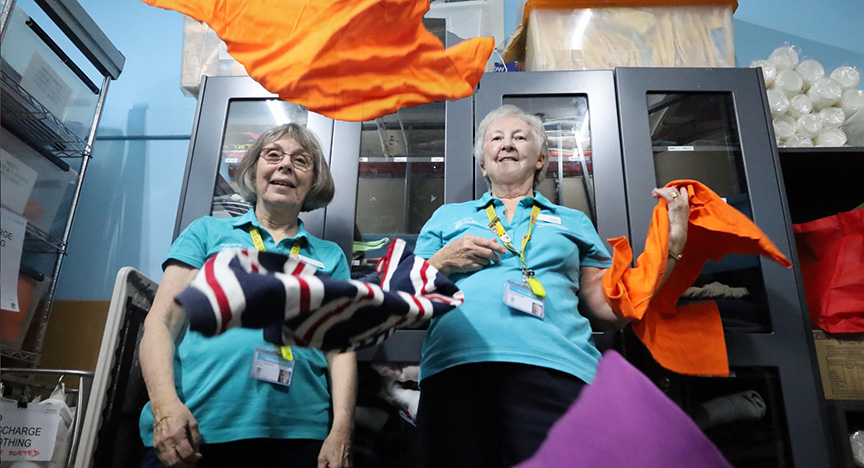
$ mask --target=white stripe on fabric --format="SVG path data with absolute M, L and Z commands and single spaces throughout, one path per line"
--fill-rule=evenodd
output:
M 308 284 L 310 293 L 309 304 L 310 310 L 315 310 L 322 306 L 325 295 L 325 289 L 323 281 L 318 276 L 311 276 L 307 277 L 304 277 Z M 314 271 L 318 271 L 314 267 L 310 267 Z
M 282 315 L 283 317 L 283 321 L 298 315 L 301 301 L 300 290 L 300 285 L 298 279 L 294 276 L 278 272 L 274 274 L 283 284 L 285 292 L 285 301 Z
M 215 293 L 210 287 L 207 281 L 206 275 L 203 270 L 206 266 L 206 264 L 193 280 L 191 285 L 206 297 L 210 307 L 211 314 L 214 318 L 216 323 L 215 333 L 219 333 L 223 330 L 220 309 Z
M 433 301 L 456 306 L 458 307 L 460 305 L 464 302 L 464 298 L 460 291 L 452 297 L 436 293 L 434 293 L 423 295 L 428 299 Z
M 238 256 L 236 251 L 223 251 L 218 254 L 214 264 L 214 275 L 222 288 L 223 292 L 228 300 L 231 316 L 226 328 L 232 328 L 241 326 L 241 311 L 246 310 L 246 298 L 240 283 L 234 271 L 228 266 L 232 259 Z
M 390 281 L 401 260 L 405 244 L 404 240 L 398 239 L 393 243 L 393 250 L 388 262 L 387 269 L 382 276 L 381 288 L 388 292 L 390 288 Z
M 413 260 L 414 260 L 410 270 L 409 276 L 413 289 L 414 294 L 423 294 L 424 288 L 426 286 L 426 282 L 422 279 L 421 270 L 424 263 L 423 259 L 414 256 Z

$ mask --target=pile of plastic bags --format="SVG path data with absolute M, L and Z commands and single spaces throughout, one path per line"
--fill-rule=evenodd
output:
M 819 61 L 812 59 L 800 59 L 798 51 L 793 47 L 787 45 L 776 49 L 764 60 L 751 61 L 750 67 L 761 67 L 763 74 L 778 147 L 827 147 L 846 146 L 853 136 L 849 134 L 851 129 L 857 128 L 856 122 L 864 119 L 864 92 L 859 87 L 861 83 L 860 72 L 853 66 L 840 66 L 828 73 Z

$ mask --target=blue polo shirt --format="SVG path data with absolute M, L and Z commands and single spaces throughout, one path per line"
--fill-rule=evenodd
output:
M 187 330 L 175 353 L 175 384 L 179 397 L 189 408 L 199 424 L 199 430 L 205 443 L 219 443 L 250 438 L 325 439 L 329 431 L 330 415 L 330 395 L 328 386 L 327 363 L 323 353 L 315 349 L 291 347 L 296 363 L 290 388 L 248 377 L 256 347 L 275 348 L 263 340 L 261 330 L 236 328 L 216 337 L 206 338 L 199 333 Z M 345 280 L 350 279 L 349 267 L 343 251 L 334 243 L 313 237 L 305 229 L 301 221 L 296 237 L 281 240 L 277 246 L 251 210 L 241 217 L 228 219 L 205 217 L 197 220 L 184 230 L 172 246 L 165 260 L 176 260 L 200 269 L 207 258 L 225 248 L 255 248 L 249 232 L 250 226 L 258 226 L 267 251 L 288 254 L 297 239 L 301 242 L 300 257 L 336 279 Z M 139 426 L 142 440 L 147 447 L 153 445 L 153 417 L 149 401 L 142 411 Z
M 471 273 L 457 273 L 448 275 L 465 294 L 465 301 L 459 308 L 431 321 L 424 343 L 421 364 L 421 379 L 457 365 L 482 362 L 507 362 L 527 364 L 554 369 L 571 374 L 588 383 L 593 379 L 600 354 L 594 345 L 589 321 L 578 312 L 579 271 L 582 266 L 605 268 L 611 267 L 611 259 L 589 218 L 580 211 L 555 205 L 538 192 L 520 201 L 511 222 L 507 221 L 504 204 L 487 192 L 480 200 L 441 206 L 421 230 L 414 253 L 424 258 L 429 258 L 448 243 L 469 234 L 492 239 L 499 238 L 489 228 L 490 221 L 485 208 L 491 202 L 516 250 L 521 249 L 521 239 L 528 231 L 532 206 L 536 203 L 542 208 L 525 251 L 526 262 L 546 289 L 545 320 L 508 308 L 503 301 L 506 279 L 522 283 L 521 261 L 518 255 L 509 251 L 501 256 L 501 261 Z

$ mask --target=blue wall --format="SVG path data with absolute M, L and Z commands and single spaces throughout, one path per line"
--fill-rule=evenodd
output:
M 183 96 L 179 90 L 183 18 L 180 14 L 151 7 L 138 0 L 78 0 L 126 57 L 126 66 L 119 80 L 111 84 L 93 159 L 82 192 L 82 198 L 70 241 L 69 250 L 58 285 L 57 299 L 106 300 L 110 298 L 115 274 L 123 266 L 132 265 L 156 280 L 161 278 L 160 263 L 170 244 L 195 109 L 195 99 Z M 742 0 L 734 16 L 737 66 L 746 66 L 751 60 L 765 58 L 775 48 L 787 42 L 798 47 L 803 55 L 820 60 L 828 71 L 839 65 L 848 64 L 864 68 L 864 10 L 861 0 L 835 0 L 830 2 L 763 0 Z M 504 0 L 506 34 L 510 34 L 521 18 L 517 18 L 520 0 Z M 26 0 L 17 2 L 30 13 L 39 9 Z M 142 140 L 134 138 L 142 135 L 151 138 Z

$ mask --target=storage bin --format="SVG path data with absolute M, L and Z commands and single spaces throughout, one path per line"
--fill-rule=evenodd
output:
M 0 148 L 0 193 L 3 207 L 19 215 L 23 215 L 34 185 L 39 174 L 33 169 L 19 160 L 4 149 Z
M 520 62 L 525 71 L 560 70 L 611 69 L 617 67 L 735 67 L 732 14 L 737 5 L 735 0 L 692 1 L 668 0 L 664 1 L 628 0 L 530 0 L 526 3 L 522 25 L 512 38 L 505 51 L 504 62 Z
M 185 16 L 182 45 L 181 70 L 181 81 L 180 88 L 184 95 L 197 97 L 201 77 L 205 75 L 210 76 L 244 76 L 248 75 L 243 65 L 236 61 L 227 51 L 227 46 L 207 24 Z
M 434 2 L 430 4 L 429 9 L 423 18 L 438 18 L 446 20 L 446 30 L 454 34 L 459 38 L 465 40 L 476 37 L 493 37 L 495 41 L 495 48 L 501 52 L 505 46 L 503 0 L 469 0 L 456 2 Z M 488 61 L 486 71 L 493 71 L 497 57 L 493 52 Z
M 71 200 L 71 196 L 76 184 L 78 176 L 77 172 L 65 166 L 65 170 L 39 153 L 34 150 L 25 143 L 4 129 L 0 129 L 0 139 L 3 145 L 3 153 L 11 155 L 20 163 L 35 171 L 37 176 L 30 194 L 27 200 L 22 215 L 27 219 L 28 224 L 56 238 L 62 237 L 62 231 L 65 227 L 65 222 Z
M 24 341 L 33 319 L 37 311 L 41 311 L 50 285 L 50 279 L 44 276 L 40 281 L 37 277 L 21 273 L 18 280 L 17 290 L 19 311 L 0 309 L 0 340 L 5 348 L 16 350 L 20 350 Z
M 94 119 L 99 89 L 69 58 L 61 58 L 39 34 L 42 29 L 35 25 L 21 8 L 15 6 L 8 20 L 2 51 L 2 72 L 21 87 L 60 121 L 79 138 L 86 141 Z M 5 47 L 12 43 L 15 47 Z M 4 118 L 17 118 L 4 115 Z

